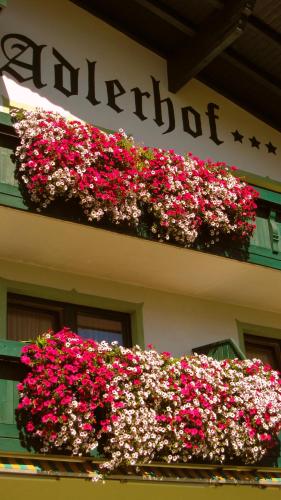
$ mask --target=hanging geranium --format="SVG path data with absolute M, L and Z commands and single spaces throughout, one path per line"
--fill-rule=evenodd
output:
M 139 198 L 147 205 L 149 212 L 153 214 L 153 222 L 150 230 L 162 240 L 172 240 L 187 246 L 195 242 L 203 229 L 207 234 L 207 246 L 212 245 L 219 241 L 223 235 L 231 235 L 242 239 L 252 234 L 253 228 L 254 211 L 255 206 L 254 199 L 256 195 L 253 189 L 234 176 L 224 163 L 217 163 L 205 162 L 194 158 L 190 155 L 186 157 L 177 154 L 172 150 L 149 149 L 145 148 L 142 153 L 150 158 L 144 162 L 143 167 L 139 173 L 140 185 Z
M 79 201 L 89 221 L 102 219 L 106 215 L 115 223 L 126 221 L 130 224 L 136 224 L 140 215 L 140 211 L 137 206 L 135 177 L 136 151 L 133 145 L 124 132 L 113 134 L 107 134 L 92 126 L 76 121 L 67 121 L 57 113 L 37 111 L 14 111 L 12 115 L 17 121 L 15 125 L 16 130 L 21 139 L 20 144 L 15 152 L 19 162 L 19 175 L 25 186 L 30 196 L 30 200 L 37 205 L 39 210 L 47 208 L 50 203 L 59 198 L 67 200 L 73 198 Z
M 38 339 L 37 343 L 23 348 L 22 362 L 26 364 L 31 370 L 24 381 L 18 385 L 21 397 L 18 409 L 19 419 L 24 428 L 27 437 L 32 436 L 35 448 L 38 442 L 40 451 L 45 453 L 57 450 L 73 454 L 86 454 L 98 447 L 97 436 L 98 430 L 97 413 L 102 407 L 102 402 L 107 383 L 112 377 L 112 373 L 107 369 L 104 356 L 104 345 L 98 345 L 91 340 L 83 341 L 76 335 L 65 329 L 53 336 L 49 333 Z
M 152 461 L 181 462 L 196 460 L 218 463 L 228 462 L 255 463 L 261 460 L 276 443 L 281 424 L 281 390 L 279 374 L 258 360 L 234 360 L 216 361 L 203 355 L 185 356 L 179 359 L 172 358 L 168 353 L 159 354 L 153 348 L 146 351 L 137 346 L 131 349 L 82 339 L 66 328 L 56 334 L 48 333 L 34 344 L 24 347 L 22 362 L 29 366 L 30 371 L 24 381 L 19 384 L 20 400 L 18 408 L 18 418 L 27 442 L 46 454 L 60 452 L 78 455 L 86 454 L 97 448 L 105 459 L 100 467 L 110 471 L 121 465 L 135 465 L 139 462 L 148 463 Z
M 165 426 L 163 437 L 167 445 L 161 450 L 165 460 L 172 462 L 186 462 L 197 458 L 217 463 L 236 461 L 244 463 L 257 463 L 276 443 L 276 437 L 281 426 L 281 381 L 277 372 L 272 371 L 269 365 L 265 365 L 259 360 L 231 360 L 217 361 L 202 355 L 195 355 L 191 357 L 183 357 L 178 360 L 173 360 L 169 368 L 169 386 L 170 402 L 168 410 L 165 404 L 163 408 L 164 412 L 157 417 Z
M 149 233 L 161 241 L 170 240 L 185 246 L 190 246 L 201 240 L 207 246 L 214 245 L 226 235 L 246 241 L 253 233 L 257 193 L 249 186 L 233 175 L 232 170 L 222 163 L 204 162 L 190 155 L 184 156 L 176 154 L 173 150 L 152 149 L 138 146 L 122 131 L 112 134 L 106 133 L 90 125 L 77 121 L 67 121 L 59 114 L 40 110 L 32 111 L 22 111 L 14 110 L 12 114 L 20 141 L 16 151 L 18 162 L 18 176 L 24 184 L 32 202 L 41 210 L 58 198 L 75 199 L 79 202 L 85 215 L 90 222 L 103 220 L 116 224 L 124 223 L 132 227 L 142 224 L 148 227 Z

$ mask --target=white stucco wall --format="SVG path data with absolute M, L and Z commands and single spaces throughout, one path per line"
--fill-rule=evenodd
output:
M 7 104 L 33 107 L 37 106 L 64 111 L 87 121 L 106 128 L 117 130 L 121 127 L 133 135 L 140 142 L 161 147 L 174 148 L 180 152 L 190 151 L 202 158 L 210 157 L 216 160 L 224 161 L 241 169 L 281 181 L 280 159 L 281 149 L 281 134 L 217 93 L 196 80 L 192 80 L 176 94 L 169 94 L 167 80 L 166 61 L 123 34 L 67 0 L 50 0 L 46 3 L 35 0 L 9 0 L 7 8 L 3 9 L 0 18 L 0 29 L 1 37 L 14 33 L 15 39 L 11 38 L 4 44 L 6 55 L 0 49 L 0 68 L 7 64 L 8 58 L 17 55 L 18 48 L 12 47 L 12 43 L 26 44 L 21 40 L 17 40 L 16 35 L 24 35 L 38 45 L 46 45 L 41 52 L 41 80 L 45 86 L 39 89 L 35 87 L 31 79 L 20 84 L 8 71 L 4 71 L 0 95 L 2 95 L 2 109 L 7 109 Z M 53 52 L 53 47 L 75 68 L 79 68 L 79 76 L 78 95 L 65 96 L 61 91 L 54 87 L 54 65 L 59 63 Z M 160 82 L 161 99 L 171 97 L 175 114 L 175 129 L 167 134 L 168 120 L 166 102 L 162 106 L 164 124 L 159 127 L 155 122 L 154 100 L 151 75 Z M 195 138 L 183 129 L 181 108 L 190 106 L 201 116 L 202 134 Z M 126 93 L 117 98 L 116 102 L 123 111 L 118 112 L 107 104 L 108 99 L 105 81 L 118 79 Z M 209 119 L 206 115 L 208 102 L 218 104 L 216 125 L 218 137 L 224 143 L 217 145 L 210 137 Z M 95 76 L 95 85 L 97 104 L 93 105 L 86 98 L 88 90 L 87 60 L 96 61 Z M 143 112 L 147 119 L 143 121 L 134 113 L 135 106 L 134 93 L 130 90 L 137 86 L 142 92 L 147 91 L 152 95 L 143 98 Z M 32 58 L 32 51 L 29 47 L 19 59 L 31 64 Z M 29 79 L 32 73 L 12 64 L 11 68 Z M 232 134 L 237 129 L 244 136 L 242 144 L 234 141 Z M 270 141 L 277 148 L 276 155 L 267 152 L 266 145 Z M 254 136 L 260 141 L 259 149 L 251 147 L 249 139 Z M 65 85 L 69 84 L 69 72 L 64 70 Z M 194 117 L 190 114 L 190 127 L 194 128 Z
M 109 298 L 134 303 L 143 304 L 143 321 L 145 345 L 152 343 L 160 351 L 171 351 L 175 356 L 189 351 L 194 347 L 219 340 L 231 337 L 238 342 L 238 330 L 236 321 L 256 325 L 267 328 L 281 328 L 281 315 L 267 311 L 253 309 L 204 300 L 137 287 L 111 282 L 107 280 L 99 280 L 71 274 L 67 274 L 38 267 L 2 261 L 0 265 L 0 277 L 8 280 L 68 291 L 75 290 L 78 294 L 87 294 L 91 296 Z

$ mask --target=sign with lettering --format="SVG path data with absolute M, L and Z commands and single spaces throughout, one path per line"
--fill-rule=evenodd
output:
M 209 157 L 234 165 L 243 170 L 280 180 L 281 134 L 198 81 L 194 80 L 189 83 L 177 94 L 170 94 L 167 89 L 166 61 L 103 22 L 66 0 L 43 2 L 32 0 L 9 0 L 8 7 L 2 11 L 0 18 L 1 45 L 0 60 L 2 106 L 39 107 L 58 111 L 66 115 L 71 115 L 105 128 L 115 130 L 122 128 L 133 135 L 137 141 L 148 145 L 174 149 L 179 152 L 191 152 L 203 158 Z

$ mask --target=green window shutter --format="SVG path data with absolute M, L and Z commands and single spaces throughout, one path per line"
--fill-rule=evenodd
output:
M 193 353 L 204 354 L 213 358 L 217 360 L 230 359 L 236 359 L 234 358 L 242 359 L 246 359 L 244 354 L 236 343 L 233 339 L 224 339 L 226 340 L 219 341 L 201 346 L 200 346 L 191 350 Z
M 17 382 L 13 381 L 0 379 L 0 450 L 5 451 L 23 451 L 19 439 L 19 432 L 17 428 L 15 417 L 15 408 L 17 407 L 18 403 Z
M 18 396 L 17 385 L 24 375 L 25 371 L 25 367 L 20 362 L 20 355 L 23 343 L 5 340 L 0 342 L 0 451 L 28 451 L 23 448 L 20 442 L 19 433 L 16 422 L 15 413 L 18 403 Z
M 22 196 L 19 189 L 17 181 L 14 174 L 15 170 L 15 165 L 12 160 L 11 155 L 13 154 L 17 141 L 16 137 L 11 126 L 4 123 L 1 116 L 6 114 L 0 112 L 0 204 L 23 209 L 27 209 L 26 205 L 24 204 Z
M 15 186 L 17 185 L 17 181 L 15 179 L 14 174 L 15 166 L 13 162 L 12 161 L 11 156 L 13 152 L 12 148 L 3 146 L 1 146 L 0 149 L 0 181 L 1 183 L 10 185 Z
M 249 261 L 254 263 L 261 264 L 281 269 L 281 194 L 261 188 L 258 188 L 260 195 L 257 212 L 256 223 L 256 229 L 250 241 L 249 252 Z

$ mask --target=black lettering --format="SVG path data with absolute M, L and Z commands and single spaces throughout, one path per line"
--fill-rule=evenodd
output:
M 160 91 L 159 84 L 160 82 L 155 79 L 151 76 L 153 84 L 154 99 L 155 111 L 155 116 L 154 120 L 158 126 L 164 125 L 162 113 L 162 104 L 166 102 L 167 108 L 169 121 L 169 125 L 167 129 L 163 134 L 169 133 L 175 129 L 175 117 L 173 104 L 170 98 L 160 99 Z
M 104 82 L 106 83 L 108 99 L 107 105 L 111 107 L 113 109 L 118 113 L 122 112 L 124 109 L 119 107 L 116 103 L 116 98 L 126 93 L 125 89 L 117 79 L 108 81 Z M 115 87 L 117 88 L 119 92 L 115 94 Z
M 41 88 L 47 85 L 41 82 L 41 57 L 42 49 L 47 45 L 38 45 L 26 36 L 17 34 L 6 34 L 1 41 L 1 47 L 5 57 L 9 61 L 0 68 L 0 73 L 5 72 L 9 74 L 13 77 L 20 83 L 32 80 L 35 87 Z M 30 63 L 20 59 L 29 49 L 31 49 L 32 53 Z M 27 75 L 18 72 L 16 68 L 22 68 L 23 70 L 27 70 Z M 14 54 L 7 55 L 10 50 Z M 13 41 L 9 47 L 8 45 L 9 41 Z
M 78 95 L 78 80 L 79 68 L 74 68 L 57 50 L 53 48 L 53 55 L 57 58 L 60 63 L 54 65 L 55 77 L 55 82 L 54 87 L 61 92 L 67 97 L 74 95 Z M 64 69 L 69 72 L 69 88 L 64 86 Z
M 219 139 L 217 133 L 216 121 L 219 117 L 219 116 L 215 114 L 215 109 L 219 109 L 218 105 L 214 103 L 209 103 L 208 102 L 206 115 L 208 116 L 209 120 L 210 132 L 210 136 L 209 138 L 218 145 L 222 144 L 224 141 Z
M 96 96 L 95 87 L 95 69 L 96 61 L 89 62 L 91 61 L 87 60 L 88 68 L 88 94 L 86 98 L 90 101 L 91 104 L 96 105 L 100 104 L 102 102 L 98 100 L 97 100 Z
M 189 133 L 192 137 L 197 138 L 198 136 L 202 136 L 202 130 L 201 117 L 199 113 L 192 107 L 191 106 L 187 106 L 187 107 L 182 108 L 182 112 L 183 128 L 185 132 Z M 190 120 L 190 113 L 191 113 L 193 120 L 193 127 L 191 127 Z
M 135 110 L 133 113 L 139 118 L 143 121 L 147 119 L 147 118 L 143 113 L 143 96 L 147 97 L 148 98 L 150 97 L 150 93 L 148 92 L 141 92 L 141 91 L 138 87 L 134 87 L 136 88 L 131 89 L 131 92 L 134 92 L 135 98 Z

